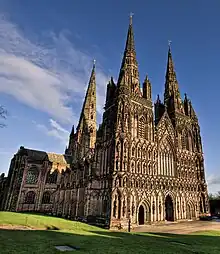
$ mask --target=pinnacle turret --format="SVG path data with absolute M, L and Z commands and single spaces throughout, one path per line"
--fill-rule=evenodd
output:
M 151 89 L 151 84 L 149 79 L 147 75 L 146 74 L 145 82 L 144 80 L 143 87 L 143 97 L 146 98 L 146 99 L 151 101 L 152 100 Z

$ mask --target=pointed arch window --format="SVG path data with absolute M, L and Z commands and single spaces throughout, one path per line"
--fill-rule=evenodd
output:
M 132 156 L 135 156 L 135 147 L 133 145 L 132 150 Z
M 35 202 L 35 197 L 36 195 L 34 191 L 31 191 L 27 192 L 27 193 L 25 197 L 25 204 L 34 204 Z
M 51 195 L 50 192 L 47 191 L 43 193 L 42 204 L 50 204 L 51 199 Z
M 35 166 L 34 166 L 30 168 L 27 173 L 26 180 L 26 184 L 37 184 L 38 180 L 39 172 L 38 168 Z
M 139 137 L 141 138 L 145 138 L 146 134 L 145 136 L 146 132 L 146 129 L 145 131 L 146 127 L 146 121 L 144 117 L 142 116 L 139 121 L 138 132 L 139 130 Z

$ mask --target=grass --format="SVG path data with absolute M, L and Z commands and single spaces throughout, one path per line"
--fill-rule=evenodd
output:
M 87 225 L 79 222 L 75 222 L 57 218 L 46 216 L 27 214 L 4 212 L 0 212 L 0 225 L 7 225 L 10 229 L 10 225 L 27 226 L 38 230 L 22 230 L 0 229 L 0 254 L 11 253 L 25 254 L 30 253 L 52 254 L 61 253 L 54 248 L 55 245 L 70 245 L 80 247 L 80 250 L 66 253 L 90 253 L 101 254 L 110 253 L 114 254 L 121 253 L 130 253 L 134 254 L 138 253 L 159 254 L 220 254 L 220 231 L 213 231 L 199 232 L 189 235 L 159 234 L 114 232 Z M 53 228 L 57 230 L 44 230 L 49 228 Z

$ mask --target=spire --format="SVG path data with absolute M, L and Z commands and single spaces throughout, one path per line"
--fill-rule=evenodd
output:
M 84 134 L 89 135 L 93 135 L 94 137 L 95 138 L 90 137 L 90 145 L 88 144 L 92 149 L 93 147 L 95 142 L 96 130 L 96 88 L 95 69 L 95 60 L 94 60 L 92 69 L 88 86 L 82 109 L 79 122 L 77 128 L 77 133 L 81 133 L 79 136 L 84 133 Z
M 169 41 L 168 44 L 168 54 L 167 67 L 165 81 L 165 82 L 164 103 L 168 110 L 169 111 L 178 111 L 182 113 L 184 113 L 183 105 L 182 104 L 182 100 L 180 94 L 179 87 L 174 67 L 174 63 L 172 58 L 171 47 L 171 41 Z
M 129 25 L 128 30 L 126 43 L 123 58 L 119 75 L 118 84 L 118 86 L 123 86 L 127 88 L 127 90 L 140 95 L 140 85 L 138 67 L 136 56 L 134 38 L 133 28 L 132 15 L 134 14 L 130 14 Z
M 144 80 L 143 87 L 143 97 L 146 98 L 146 99 L 151 101 L 152 100 L 151 91 L 151 84 L 149 79 L 147 75 L 146 74 L 145 82 Z

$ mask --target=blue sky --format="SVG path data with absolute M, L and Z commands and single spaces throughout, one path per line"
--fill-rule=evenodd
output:
M 164 87 L 164 80 L 167 57 L 167 41 L 171 39 L 173 57 L 182 96 L 186 92 L 191 99 L 199 118 L 204 147 L 206 174 L 209 185 L 209 190 L 213 192 L 220 190 L 220 151 L 219 146 L 220 140 L 218 107 L 220 52 L 220 33 L 218 27 L 220 23 L 220 2 L 216 0 L 209 1 L 189 0 L 182 1 L 168 0 L 138 0 L 104 1 L 100 0 L 92 1 L 87 0 L 75 1 L 67 0 L 63 1 L 53 0 L 53 4 L 49 1 L 40 0 L 36 1 L 22 0 L 0 0 L 0 101 L 9 111 L 6 128 L 0 130 L 0 158 L 1 162 L 0 171 L 7 172 L 11 158 L 20 146 L 60 153 L 64 151 L 66 142 L 73 123 L 77 123 L 83 98 L 89 77 L 93 58 L 97 61 L 98 105 L 99 120 L 104 103 L 106 82 L 111 75 L 117 79 L 126 37 L 129 13 L 134 12 L 133 23 L 137 55 L 141 80 L 148 74 L 152 83 L 154 100 L 157 93 L 162 95 Z

